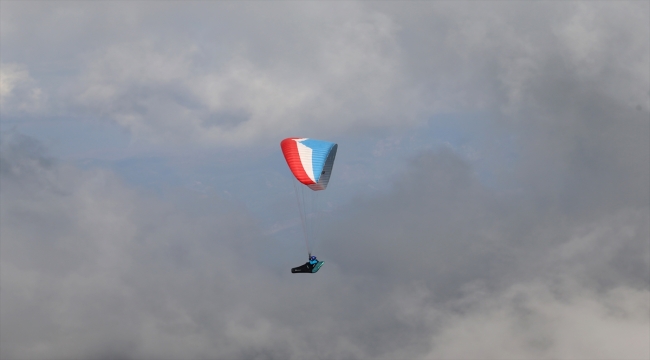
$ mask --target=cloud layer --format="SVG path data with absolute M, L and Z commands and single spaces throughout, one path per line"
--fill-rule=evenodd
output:
M 3 37 L 4 61 L 19 63 L 22 68 L 39 67 L 45 91 L 56 97 L 56 108 L 70 115 L 99 116 L 115 121 L 140 139 L 160 145 L 198 143 L 204 146 L 240 146 L 304 131 L 324 136 L 422 124 L 438 112 L 496 111 L 525 124 L 531 111 L 546 110 L 545 97 L 560 97 L 563 90 L 575 95 L 571 85 L 576 79 L 595 92 L 629 107 L 648 112 L 647 4 L 637 3 L 437 4 L 344 3 L 330 4 L 258 4 L 253 7 L 228 4 L 166 4 L 153 11 L 143 2 L 116 8 L 104 3 L 75 6 L 60 4 L 41 8 L 12 2 L 3 5 Z M 51 59 L 46 65 L 33 59 Z M 548 93 L 539 99 L 538 89 Z M 64 21 L 64 26 L 46 26 Z
M 50 156 L 39 141 L 14 131 L 2 135 L 0 158 L 0 357 L 4 359 L 251 359 L 484 358 L 501 359 L 575 358 L 644 359 L 650 357 L 650 273 L 650 97 L 648 3 L 392 3 L 227 4 L 221 3 L 164 4 L 153 9 L 147 4 L 26 4 L 2 2 L 2 115 L 19 122 L 31 116 L 65 116 L 75 119 L 100 118 L 118 123 L 134 136 L 169 152 L 191 144 L 239 148 L 258 153 L 265 143 L 299 131 L 336 137 L 358 134 L 373 139 L 376 132 L 397 133 L 398 128 L 436 121 L 439 113 L 477 113 L 486 130 L 478 160 L 470 162 L 451 147 L 418 152 L 385 192 L 353 197 L 328 220 L 317 254 L 328 263 L 316 277 L 297 277 L 287 271 L 293 265 L 269 251 L 278 241 L 264 233 L 258 220 L 235 200 L 209 193 L 167 188 L 157 195 L 129 185 L 110 169 L 84 169 Z M 375 161 L 387 161 L 392 143 L 378 141 Z M 478 166 L 488 169 L 495 179 L 488 184 Z M 273 201 L 267 212 L 280 213 L 281 200 Z M 505 138 L 511 153 L 502 154 Z M 251 183 L 240 182 L 241 192 Z
M 180 199 L 159 200 L 134 193 L 109 171 L 80 170 L 44 157 L 34 141 L 17 136 L 2 142 L 2 270 L 2 356 L 9 359 L 92 358 L 302 358 L 311 354 L 323 358 L 492 358 L 589 357 L 641 359 L 650 352 L 647 342 L 648 318 L 648 208 L 627 207 L 592 222 L 563 221 L 512 199 L 496 199 L 473 178 L 467 164 L 450 152 L 421 155 L 387 195 L 353 204 L 349 220 L 332 224 L 334 231 L 319 253 L 329 262 L 319 277 L 297 278 L 286 270 L 295 264 L 272 264 L 265 258 L 254 220 L 219 198 L 182 194 Z

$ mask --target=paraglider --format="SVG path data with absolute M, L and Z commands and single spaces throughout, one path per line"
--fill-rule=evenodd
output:
M 317 195 L 319 191 L 326 190 L 329 182 L 338 146 L 336 143 L 306 138 L 286 138 L 281 143 L 282 151 L 288 166 L 296 180 L 301 184 L 297 186 L 294 181 L 294 188 L 300 214 L 305 242 L 309 258 L 308 262 L 301 266 L 292 269 L 292 273 L 315 273 L 320 269 L 324 262 L 318 260 L 311 253 L 310 241 L 315 235 L 314 223 L 315 219 L 313 213 L 317 204 Z M 305 199 L 305 187 L 312 190 L 311 215 L 308 211 L 308 205 Z
M 314 256 L 310 256 L 308 262 L 301 266 L 290 269 L 292 273 L 316 273 L 324 263 L 323 261 L 318 261 L 316 257 Z

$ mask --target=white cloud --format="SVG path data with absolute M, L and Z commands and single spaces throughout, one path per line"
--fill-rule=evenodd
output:
M 91 60 L 79 86 L 78 102 L 91 110 L 98 110 L 132 131 L 135 135 L 154 142 L 198 142 L 207 145 L 236 145 L 303 132 L 333 134 L 367 126 L 376 127 L 395 125 L 395 118 L 412 123 L 414 119 L 410 96 L 412 92 L 401 79 L 400 54 L 395 38 L 396 26 L 386 15 L 374 13 L 333 19 L 334 23 L 327 26 L 299 56 L 305 59 L 283 58 L 269 65 L 257 60 L 244 50 L 235 50 L 225 59 L 212 59 L 199 43 L 165 44 L 146 41 L 116 44 L 96 53 Z
M 440 112 L 490 111 L 524 120 L 530 112 L 548 107 L 538 86 L 562 71 L 558 81 L 577 82 L 620 103 L 647 111 L 650 104 L 647 4 L 642 2 L 590 3 L 486 3 L 482 4 L 422 3 L 359 3 L 259 4 L 255 7 L 219 3 L 158 6 L 154 12 L 148 4 L 136 3 L 118 8 L 102 4 L 86 4 L 79 8 L 62 4 L 41 9 L 12 3 L 3 7 L 3 54 L 14 61 L 48 70 L 38 82 L 49 93 L 56 93 L 67 112 L 95 117 L 98 113 L 119 123 L 142 140 L 166 145 L 199 143 L 208 146 L 237 146 L 277 138 L 289 134 L 325 136 L 420 124 Z
M 0 103 L 3 115 L 10 115 L 18 113 L 35 113 L 44 105 L 45 95 L 40 87 L 36 87 L 36 82 L 30 75 L 25 65 L 13 63 L 2 63 L 0 66 Z
M 618 287 L 605 292 L 596 292 L 568 282 L 554 285 L 539 283 L 519 284 L 496 296 L 485 293 L 475 293 L 471 295 L 473 308 L 460 314 L 451 316 L 442 331 L 434 337 L 434 348 L 426 358 L 438 359 L 618 359 L 640 360 L 650 358 L 650 324 L 649 291 L 625 287 Z

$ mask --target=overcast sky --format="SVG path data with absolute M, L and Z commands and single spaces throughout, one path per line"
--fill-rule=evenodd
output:
M 0 1 L 0 358 L 6 359 L 503 359 L 649 359 L 650 350 L 650 2 L 603 1 L 269 2 L 188 1 L 144 2 L 15 1 Z M 294 275 L 289 270 L 307 260 L 291 176 L 281 155 L 280 140 L 293 136 L 337 141 L 339 149 L 328 189 L 320 195 L 322 210 L 311 247 L 325 264 L 316 275 Z

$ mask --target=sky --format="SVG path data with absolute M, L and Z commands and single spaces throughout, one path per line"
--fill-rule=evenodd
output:
M 650 5 L 648 1 L 331 1 L 162 1 L 1 1 L 0 6 L 0 358 L 5 359 L 449 359 L 648 359 L 650 355 Z M 307 254 L 292 179 L 278 145 L 285 137 L 307 137 L 337 142 L 339 147 L 329 187 L 319 195 L 311 248 L 325 265 L 313 276 L 291 274 L 289 269 L 305 262 Z

